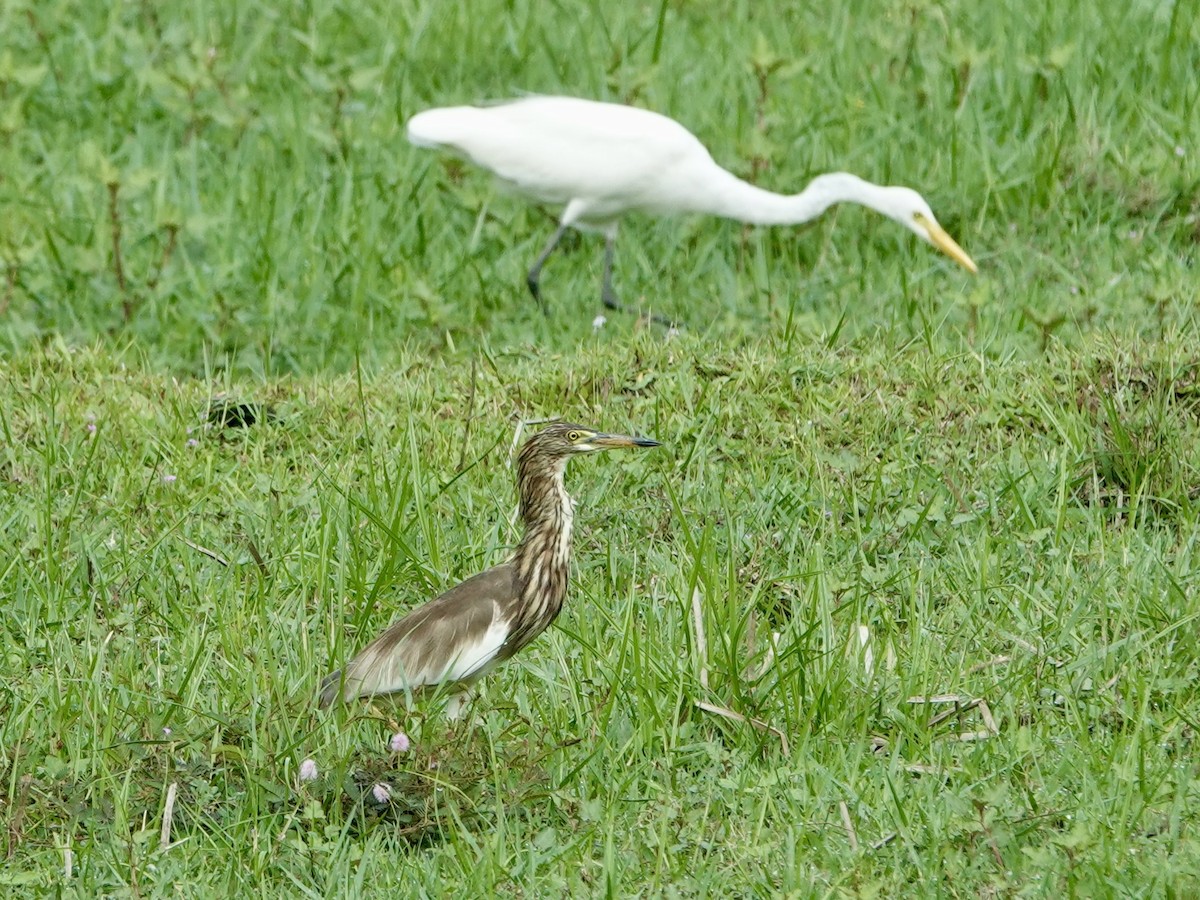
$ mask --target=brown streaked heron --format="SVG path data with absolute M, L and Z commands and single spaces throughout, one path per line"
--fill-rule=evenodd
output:
M 520 514 L 525 530 L 511 560 L 475 575 L 400 618 L 372 641 L 341 670 L 333 672 L 322 681 L 318 704 L 324 709 L 336 700 L 444 689 L 453 694 L 446 710 L 450 718 L 456 717 L 467 689 L 496 665 L 518 652 L 548 627 L 560 613 L 567 590 L 574 504 L 565 489 L 563 478 L 567 461 L 575 454 L 622 448 L 659 446 L 654 440 L 599 432 L 579 425 L 558 423 L 544 428 L 525 443 L 518 456 L 517 475 Z

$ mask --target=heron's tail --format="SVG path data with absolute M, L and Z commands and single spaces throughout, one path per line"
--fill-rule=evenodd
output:
M 340 695 L 342 687 L 342 673 L 340 669 L 323 678 L 318 698 L 318 706 L 322 709 L 328 708 Z

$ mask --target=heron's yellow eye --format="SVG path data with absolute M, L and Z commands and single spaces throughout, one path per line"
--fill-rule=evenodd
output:
M 568 441 L 573 443 L 578 441 L 581 437 L 580 432 L 576 431 L 570 431 L 567 436 Z

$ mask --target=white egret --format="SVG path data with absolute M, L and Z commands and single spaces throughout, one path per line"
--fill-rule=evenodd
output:
M 663 115 L 630 106 L 565 97 L 535 96 L 490 105 L 437 108 L 415 114 L 406 125 L 408 138 L 415 146 L 447 149 L 473 161 L 519 193 L 538 201 L 565 205 L 557 229 L 528 272 L 527 282 L 532 295 L 540 302 L 539 278 L 543 266 L 568 228 L 602 233 L 606 240 L 601 298 L 606 307 L 620 309 L 612 288 L 612 263 L 618 221 L 627 211 L 656 214 L 705 213 L 754 224 L 771 225 L 796 224 L 812 220 L 837 203 L 850 202 L 865 206 L 893 219 L 975 274 L 977 265 L 944 230 L 921 195 L 908 187 L 876 185 L 849 173 L 836 172 L 817 176 L 797 195 L 781 195 L 749 184 L 718 165 L 697 137 L 679 123 Z

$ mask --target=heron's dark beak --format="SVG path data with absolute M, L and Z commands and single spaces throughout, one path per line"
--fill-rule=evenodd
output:
M 660 442 L 651 439 L 613 434 L 597 434 L 590 439 L 589 444 L 599 449 L 610 449 L 660 446 Z

